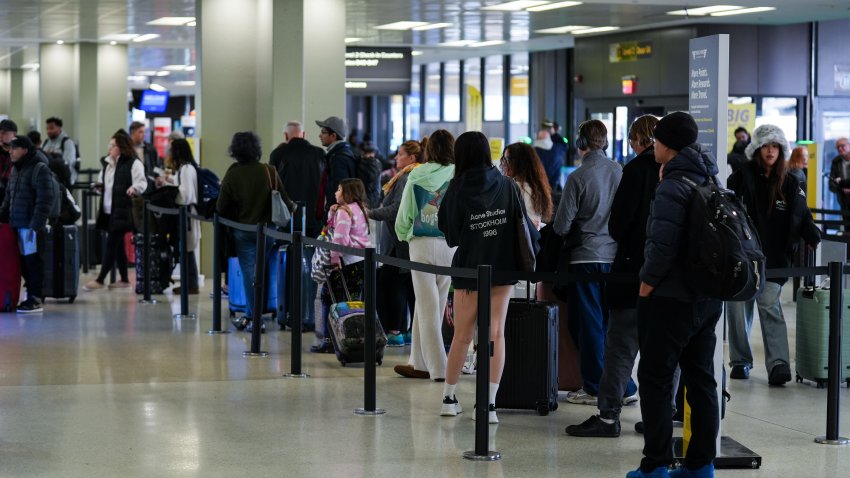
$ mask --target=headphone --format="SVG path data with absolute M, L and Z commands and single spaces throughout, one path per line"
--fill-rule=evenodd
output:
M 588 150 L 590 145 L 587 138 L 583 133 L 583 129 L 589 122 L 594 120 L 586 120 L 579 124 L 577 132 L 577 136 L 575 144 L 577 149 L 582 150 Z M 607 137 L 603 139 L 603 143 L 600 149 L 604 151 L 608 148 L 608 142 Z

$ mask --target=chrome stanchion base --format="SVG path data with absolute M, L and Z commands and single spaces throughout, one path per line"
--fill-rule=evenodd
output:
M 174 314 L 172 319 L 183 320 L 193 320 L 197 319 L 197 318 L 196 314 L 185 314 L 187 315 L 179 314 Z
M 137 302 L 140 304 L 157 304 L 158 302 L 157 300 L 152 298 L 152 299 L 149 300 L 141 299 Z
M 839 437 L 835 440 L 829 440 L 824 436 L 818 436 L 814 441 L 819 444 L 834 445 L 846 446 L 850 445 L 850 439 L 843 437 Z
M 298 374 L 294 374 L 288 373 L 281 376 L 284 378 L 308 378 L 311 376 L 308 374 L 304 373 Z
M 270 352 L 262 351 L 255 353 L 249 351 L 245 351 L 242 355 L 247 358 L 261 358 L 268 357 Z
M 354 410 L 355 415 L 368 416 L 374 416 L 386 414 L 386 410 L 377 407 L 374 411 L 367 410 L 364 408 L 358 408 Z
M 486 455 L 478 455 L 473 451 L 468 451 L 463 453 L 463 458 L 468 460 L 475 461 L 497 461 L 501 459 L 501 454 L 496 451 L 488 451 Z
M 228 330 L 222 330 L 218 331 L 214 330 L 210 330 L 206 332 L 208 333 L 206 334 L 213 335 L 228 334 L 232 332 Z

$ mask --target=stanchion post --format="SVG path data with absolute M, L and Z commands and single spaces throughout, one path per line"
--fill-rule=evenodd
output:
M 830 320 L 829 333 L 828 379 L 827 400 L 827 412 L 826 435 L 815 438 L 815 442 L 822 444 L 839 445 L 850 445 L 848 438 L 839 436 L 840 413 L 840 388 L 842 381 L 842 359 L 841 355 L 843 296 L 844 283 L 843 264 L 839 262 L 830 262 L 828 268 L 830 279 L 830 305 L 829 316 Z
M 178 223 L 179 230 L 178 235 L 178 248 L 180 264 L 179 266 L 180 282 L 180 313 L 174 315 L 174 319 L 195 319 L 197 315 L 189 313 L 189 301 L 188 296 L 189 292 L 188 287 L 189 282 L 188 263 L 188 247 L 187 243 L 188 235 L 188 206 L 183 205 L 179 206 Z
M 291 372 L 283 376 L 291 378 L 305 378 L 309 375 L 302 373 L 302 328 L 303 310 L 302 293 L 304 285 L 302 281 L 303 275 L 302 267 L 303 253 L 302 231 L 294 231 L 291 251 L 287 258 L 290 270 L 289 281 L 289 293 L 291 337 Z
M 83 273 L 88 273 L 90 264 L 89 251 L 90 249 L 88 227 L 90 203 L 89 191 L 83 189 L 82 194 L 82 229 L 81 233 L 82 245 L 82 267 Z
M 491 303 L 492 287 L 492 267 L 488 265 L 478 265 L 478 299 L 477 304 L 478 340 L 476 381 L 475 438 L 475 450 L 464 452 L 463 457 L 470 460 L 479 461 L 496 461 L 502 458 L 498 451 L 489 451 L 489 380 L 490 360 L 493 345 L 490 340 Z
M 143 299 L 138 302 L 144 304 L 154 304 L 158 302 L 151 297 L 151 257 L 150 252 L 152 247 L 150 225 L 150 217 L 151 213 L 149 209 L 150 201 L 145 200 L 143 204 L 143 229 L 144 245 L 142 249 L 143 257 Z
M 263 312 L 265 308 L 264 300 L 264 275 L 266 259 L 266 248 L 265 241 L 264 224 L 258 224 L 256 230 L 256 241 L 255 268 L 253 282 L 254 289 L 253 294 L 253 299 L 251 345 L 250 350 L 243 353 L 243 356 L 250 357 L 267 357 L 270 353 L 260 350 L 261 344 L 261 337 L 263 322 Z
M 376 407 L 376 316 L 376 281 L 377 263 L 375 257 L 375 249 L 370 247 L 365 249 L 364 267 L 365 265 L 364 279 L 365 323 L 364 332 L 365 336 L 364 347 L 364 407 L 356 409 L 355 413 L 359 415 L 379 415 L 384 414 L 385 410 Z
M 222 254 L 221 249 L 223 245 L 221 240 L 222 228 L 220 223 L 218 214 L 214 213 L 212 222 L 213 232 L 213 270 L 212 274 L 213 288 L 213 301 L 212 308 L 213 318 L 212 329 L 208 331 L 208 334 L 225 334 L 230 332 L 222 330 L 221 315 L 221 265 L 220 258 Z

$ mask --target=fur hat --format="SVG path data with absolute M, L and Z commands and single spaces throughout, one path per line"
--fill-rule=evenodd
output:
M 680 111 L 671 113 L 661 118 L 654 128 L 654 137 L 664 145 L 676 151 L 680 151 L 696 142 L 698 137 L 698 127 L 693 118 L 689 114 Z
M 755 129 L 752 134 L 751 138 L 751 142 L 746 148 L 745 153 L 748 159 L 752 159 L 754 152 L 758 149 L 767 144 L 775 143 L 781 146 L 784 161 L 790 159 L 790 149 L 789 144 L 782 129 L 775 125 L 765 124 Z

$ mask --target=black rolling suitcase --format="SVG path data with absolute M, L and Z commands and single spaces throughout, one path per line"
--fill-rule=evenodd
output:
M 510 299 L 504 331 L 505 341 L 505 366 L 496 398 L 496 408 L 536 410 L 541 416 L 557 409 L 558 381 L 558 350 L 559 324 L 558 307 L 552 303 L 526 299 Z
M 65 226 L 54 226 L 45 235 L 42 259 L 44 264 L 43 293 L 45 297 L 60 299 L 68 298 L 69 303 L 73 303 L 78 294 L 79 288 L 80 262 L 80 249 L 79 232 L 76 225 L 67 225 Z
M 150 256 L 151 294 L 160 294 L 171 285 L 171 276 L 174 266 L 174 256 L 170 246 L 164 238 L 157 234 L 152 234 L 151 239 Z M 144 249 L 145 245 L 144 234 L 136 234 L 134 238 L 135 255 L 136 281 L 135 292 L 138 294 L 144 294 Z
M 348 282 L 356 282 L 350 275 L 363 274 L 362 261 L 347 266 L 344 270 L 336 269 L 329 274 L 327 284 L 331 298 L 332 304 L 329 310 L 326 325 L 326 334 L 330 337 L 337 359 L 344 366 L 350 363 L 356 363 L 365 362 L 365 330 L 366 324 L 365 303 L 359 300 L 362 295 L 362 290 L 353 294 L 349 291 Z M 380 321 L 375 316 L 375 334 L 376 362 L 378 366 L 382 364 L 387 338 Z M 354 295 L 357 300 L 351 300 Z

